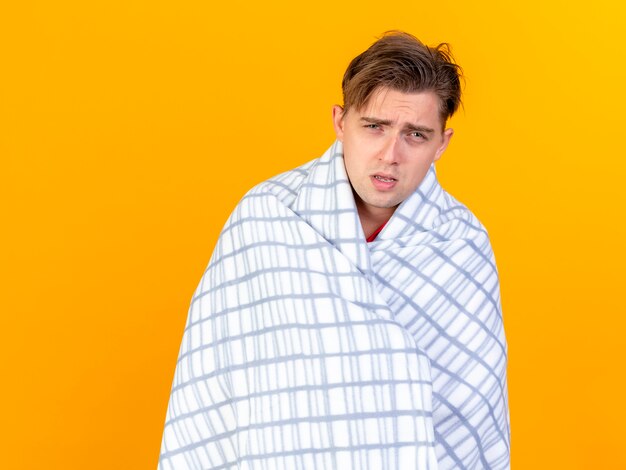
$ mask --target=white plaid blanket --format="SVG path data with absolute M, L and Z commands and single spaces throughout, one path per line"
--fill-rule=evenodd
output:
M 343 163 L 341 144 L 337 141 L 322 157 L 256 186 L 241 200 L 224 227 L 208 267 L 192 299 L 170 397 L 159 463 L 159 469 L 424 469 L 509 469 L 509 423 L 506 377 L 506 351 L 495 262 L 486 231 L 473 214 L 440 187 L 432 166 L 420 186 L 397 210 L 374 242 L 366 244 Z

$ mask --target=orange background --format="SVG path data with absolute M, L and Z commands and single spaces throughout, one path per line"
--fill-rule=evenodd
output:
M 0 467 L 10 469 L 64 469 L 155 468 L 168 396 L 190 298 L 209 259 L 219 231 L 236 202 L 254 184 L 320 155 L 333 141 L 330 106 L 340 100 L 340 81 L 347 63 L 386 30 L 403 28 L 430 44 L 447 41 L 466 72 L 465 107 L 451 123 L 457 133 L 437 169 L 443 186 L 476 213 L 489 230 L 499 266 L 510 357 L 509 368 L 513 469 L 626 469 L 623 343 L 624 334 L 626 159 L 623 144 L 626 72 L 623 29 L 626 11 L 618 2 L 506 2 L 322 1 L 295 8 L 288 3 L 111 1 L 4 2 L 0 9 L 0 140 L 2 365 Z

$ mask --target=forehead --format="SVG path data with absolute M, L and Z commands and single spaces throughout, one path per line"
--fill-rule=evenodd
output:
M 424 123 L 428 122 L 430 125 L 443 124 L 441 117 L 439 104 L 439 99 L 435 92 L 430 90 L 408 93 L 397 90 L 384 87 L 376 89 L 364 105 L 360 108 L 356 110 L 359 117 L 365 116 L 378 118 L 395 121 L 401 120 L 406 121 Z

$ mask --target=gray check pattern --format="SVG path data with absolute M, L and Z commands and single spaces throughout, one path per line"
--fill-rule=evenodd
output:
M 163 436 L 159 466 L 160 470 L 179 469 L 509 469 L 509 420 L 506 375 L 507 348 L 502 321 L 498 275 L 487 232 L 473 214 L 439 186 L 433 165 L 418 188 L 398 209 L 374 242 L 366 243 L 343 162 L 341 142 L 336 142 L 322 157 L 256 186 L 242 199 L 226 223 L 209 264 L 192 299 L 176 369 Z

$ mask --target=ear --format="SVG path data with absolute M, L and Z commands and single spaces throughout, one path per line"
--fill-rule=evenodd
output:
M 337 139 L 341 142 L 343 140 L 344 128 L 344 124 L 343 120 L 344 114 L 344 109 L 338 105 L 334 105 L 332 109 L 332 114 L 333 124 Z
M 451 128 L 446 128 L 448 129 L 445 129 L 442 135 L 442 142 L 440 146 L 437 150 L 435 156 L 434 161 L 436 161 L 440 159 L 447 147 L 455 131 Z

